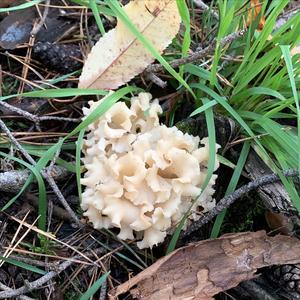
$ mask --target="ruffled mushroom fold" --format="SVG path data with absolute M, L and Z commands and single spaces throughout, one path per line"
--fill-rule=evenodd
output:
M 116 227 L 120 229 L 119 238 L 126 239 L 143 238 L 137 244 L 139 248 L 153 247 L 162 241 L 188 210 L 192 207 L 190 219 L 194 220 L 199 218 L 198 210 L 204 212 L 213 208 L 215 204 L 213 197 L 216 175 L 213 175 L 205 190 L 201 194 L 201 187 L 205 181 L 209 157 L 208 140 L 182 133 L 175 127 L 169 128 L 164 125 L 160 125 L 158 115 L 162 110 L 157 100 L 151 101 L 151 95 L 147 93 L 140 93 L 137 97 L 133 97 L 129 108 L 124 102 L 116 103 L 96 121 L 88 126 L 89 132 L 83 146 L 84 157 L 83 161 L 87 170 L 80 182 L 87 187 L 82 195 L 82 207 L 84 214 L 96 229 Z M 87 117 L 105 98 L 97 102 L 89 102 L 90 108 L 84 108 L 83 112 Z M 219 162 L 215 161 L 215 170 Z

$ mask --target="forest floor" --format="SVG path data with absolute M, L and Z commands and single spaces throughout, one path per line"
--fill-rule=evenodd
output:
M 299 227 L 300 195 L 299 191 L 300 149 L 300 6 L 298 1 L 270 1 L 177 0 L 181 24 L 178 32 L 163 54 L 157 53 L 138 35 L 134 36 L 134 27 L 140 20 L 125 21 L 125 26 L 148 52 L 156 60 L 115 87 L 82 89 L 77 86 L 83 67 L 92 48 L 103 35 L 117 26 L 122 18 L 122 10 L 129 1 L 97 0 L 1 0 L 0 5 L 0 266 L 0 299 L 115 299 L 119 294 L 119 299 L 213 299 L 300 299 L 300 254 Z M 172 224 L 172 229 L 164 241 L 151 249 L 139 249 L 135 241 L 118 240 L 118 228 L 94 229 L 85 216 L 81 206 L 82 190 L 80 180 L 86 170 L 83 164 L 81 151 L 83 140 L 87 137 L 89 121 L 83 118 L 82 108 L 88 106 L 88 101 L 101 99 L 108 89 L 116 90 L 110 101 L 127 101 L 142 90 L 151 93 L 162 107 L 161 123 L 201 138 L 208 137 L 209 156 L 218 158 L 220 165 L 215 172 L 210 162 L 207 167 L 207 176 L 218 175 L 214 188 L 215 207 L 207 213 L 198 212 L 200 217 L 194 222 L 189 221 L 184 231 L 179 224 Z M 156 8 L 152 12 L 156 22 L 164 25 L 160 32 L 170 32 L 171 20 L 160 20 L 161 6 L 176 0 L 133 0 Z M 137 53 L 131 64 L 138 65 L 139 57 Z M 130 68 L 120 69 L 115 72 L 130 72 Z M 109 84 L 118 80 L 112 77 Z

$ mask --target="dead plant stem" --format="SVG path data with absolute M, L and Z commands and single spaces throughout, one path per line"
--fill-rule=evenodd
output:
M 48 183 L 60 201 L 61 203 L 69 214 L 71 218 L 79 227 L 82 227 L 83 225 L 77 217 L 76 215 L 71 208 L 63 195 L 57 185 L 52 176 L 45 171 L 43 170 L 42 169 L 41 174 L 43 177 Z M 23 155 L 32 165 L 36 165 L 35 161 L 31 156 L 21 145 L 16 139 L 2 120 L 0 117 L 0 127 L 7 135 L 11 141 L 12 143 Z
M 208 212 L 201 218 L 197 221 L 193 222 L 187 229 L 187 230 L 182 233 L 182 236 L 185 237 L 190 236 L 194 232 L 200 229 L 204 225 L 210 221 L 225 209 L 231 205 L 238 199 L 242 196 L 264 185 L 270 184 L 276 182 L 280 180 L 279 176 L 275 174 L 268 174 L 246 184 L 235 191 L 233 193 L 222 198 L 212 210 Z M 286 177 L 295 177 L 299 175 L 298 171 L 294 169 L 289 169 L 291 170 L 284 171 L 283 174 Z

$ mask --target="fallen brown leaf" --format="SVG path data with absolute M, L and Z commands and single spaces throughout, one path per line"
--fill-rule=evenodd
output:
M 262 4 L 261 0 L 251 0 L 250 3 L 250 9 L 248 12 L 248 16 L 247 21 L 246 23 L 248 27 L 252 24 L 260 13 L 261 11 Z M 265 24 L 265 18 L 266 17 L 262 16 L 261 17 L 258 24 L 258 30 L 262 30 Z
M 255 277 L 255 274 L 258 268 L 274 265 L 300 263 L 300 241 L 296 238 L 280 235 L 272 237 L 267 236 L 264 231 L 228 234 L 216 239 L 201 241 L 197 243 L 180 248 L 167 256 L 162 258 L 139 274 L 128 281 L 120 285 L 114 290 L 110 292 L 110 299 L 115 299 L 120 295 L 130 291 L 134 298 L 151 300 L 158 299 L 170 299 L 174 300 L 193 299 L 205 300 L 212 299 L 214 295 L 236 286 L 241 282 Z
M 273 233 L 280 233 L 286 235 L 292 235 L 294 226 L 291 218 L 281 213 L 275 213 L 271 211 L 266 211 L 265 214 L 265 218 L 270 229 L 272 229 Z
M 151 54 L 137 38 L 136 38 L 122 21 L 118 20 L 117 26 L 105 34 L 92 49 L 84 65 L 82 73 L 79 80 L 79 88 L 115 89 L 127 82 L 135 76 L 142 72 L 146 67 L 154 61 L 154 57 Z M 157 1 L 149 0 L 132 0 L 129 4 L 125 5 L 123 9 L 139 31 L 150 41 L 156 50 L 160 53 L 169 45 L 179 30 L 181 20 L 175 0 L 161 0 Z

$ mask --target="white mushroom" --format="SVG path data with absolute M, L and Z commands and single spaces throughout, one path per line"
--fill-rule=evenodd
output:
M 190 220 L 199 218 L 198 210 L 206 211 L 212 209 L 215 204 L 213 197 L 216 175 L 213 175 L 208 185 L 199 198 L 202 185 L 205 181 L 209 157 L 208 140 L 184 134 L 175 127 L 169 128 L 164 125 L 160 125 L 158 115 L 162 110 L 157 100 L 151 101 L 151 94 L 141 93 L 137 97 L 133 97 L 129 109 L 124 102 L 117 103 L 113 106 L 95 122 L 89 125 L 87 139 L 84 143 L 84 156 L 83 161 L 87 170 L 81 183 L 87 187 L 82 195 L 82 208 L 92 224 L 96 229 L 118 227 L 120 231 L 118 237 L 122 239 L 132 239 L 136 236 L 143 239 L 137 243 L 139 248 L 151 247 L 163 241 L 173 226 L 177 224 L 192 205 Z M 98 106 L 100 102 L 89 102 L 90 107 L 83 110 L 86 116 Z M 218 167 L 217 160 L 214 168 Z

